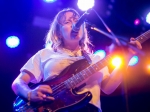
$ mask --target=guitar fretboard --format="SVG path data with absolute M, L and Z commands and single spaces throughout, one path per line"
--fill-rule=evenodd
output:
M 150 30 L 147 31 L 136 38 L 140 43 L 142 43 L 149 39 L 150 37 Z
M 109 55 L 107 55 L 106 58 L 103 59 L 92 65 L 91 65 L 85 69 L 78 73 L 66 80 L 65 84 L 66 84 L 68 88 L 72 88 L 76 86 L 76 85 L 80 83 L 84 80 L 91 76 L 92 75 L 97 72 L 104 67 L 110 62 L 111 58 L 111 56 Z

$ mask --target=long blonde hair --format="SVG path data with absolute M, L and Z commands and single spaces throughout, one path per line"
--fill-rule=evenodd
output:
M 54 51 L 58 51 L 57 50 L 58 47 L 62 47 L 63 46 L 63 42 L 61 38 L 61 34 L 60 30 L 61 24 L 61 19 L 65 14 L 67 12 L 72 12 L 74 17 L 78 16 L 79 17 L 80 17 L 79 13 L 74 9 L 70 8 L 65 8 L 67 9 L 64 9 L 58 12 L 58 13 L 55 17 L 50 26 L 50 28 L 46 36 L 46 46 L 49 45 L 50 45 L 50 46 Z M 93 45 L 92 44 L 89 39 L 87 31 L 85 27 L 85 22 L 84 24 L 84 34 L 81 40 L 80 39 L 79 45 L 80 45 L 82 50 L 86 51 L 88 53 L 92 53 L 91 47 L 89 47 Z

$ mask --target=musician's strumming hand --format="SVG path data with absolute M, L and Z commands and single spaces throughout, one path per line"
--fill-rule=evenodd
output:
M 30 95 L 30 100 L 33 101 L 49 101 L 54 100 L 54 97 L 50 96 L 52 94 L 52 90 L 50 86 L 46 85 L 41 85 L 39 86 L 34 89 L 29 92 L 31 92 Z

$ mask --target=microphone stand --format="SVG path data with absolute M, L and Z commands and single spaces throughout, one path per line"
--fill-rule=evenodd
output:
M 115 43 L 118 43 L 117 45 L 119 44 L 119 46 L 121 46 L 121 47 L 127 47 L 127 48 L 130 48 L 138 53 L 144 55 L 144 52 L 135 47 L 137 48 L 128 42 L 124 40 L 123 38 L 120 38 L 118 39 L 118 38 L 115 38 Z M 114 41 L 114 36 L 111 35 L 109 33 L 106 33 L 106 32 L 92 25 L 90 23 L 86 22 L 86 24 L 90 25 L 90 29 L 94 30 L 102 34 L 111 39 Z M 121 39 L 119 40 L 119 39 Z

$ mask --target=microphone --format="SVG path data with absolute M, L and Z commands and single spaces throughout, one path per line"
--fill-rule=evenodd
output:
M 72 27 L 71 35 L 74 37 L 75 36 L 76 36 L 80 29 L 80 27 L 84 22 L 86 18 L 90 13 L 92 9 L 90 9 L 86 11 L 79 19 Z

